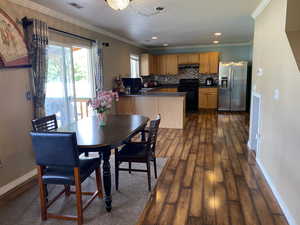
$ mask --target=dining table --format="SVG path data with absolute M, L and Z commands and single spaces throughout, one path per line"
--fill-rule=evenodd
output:
M 77 141 L 77 145 L 80 152 L 98 152 L 102 159 L 103 163 L 102 165 L 104 193 L 105 206 L 107 211 L 110 212 L 112 208 L 111 183 L 110 158 L 112 149 L 116 149 L 128 141 L 134 136 L 138 133 L 142 132 L 145 128 L 149 120 L 150 119 L 146 117 L 141 115 L 108 115 L 107 122 L 105 126 L 100 126 L 99 119 L 95 116 L 91 116 L 65 126 L 56 129 L 57 132 L 76 132 Z

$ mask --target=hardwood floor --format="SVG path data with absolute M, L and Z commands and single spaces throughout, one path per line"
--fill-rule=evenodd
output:
M 157 157 L 169 157 L 167 165 L 159 178 L 156 186 L 138 222 L 139 225 L 266 225 L 287 225 L 287 222 L 281 210 L 255 161 L 254 155 L 249 153 L 246 144 L 248 140 L 248 124 L 249 116 L 245 113 L 228 113 L 218 114 L 214 112 L 208 111 L 189 115 L 185 130 L 165 129 L 160 129 L 157 144 Z

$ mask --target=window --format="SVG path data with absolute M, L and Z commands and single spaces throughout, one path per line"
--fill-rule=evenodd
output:
M 131 73 L 131 77 L 134 78 L 138 78 L 139 76 L 139 56 L 137 55 L 130 55 L 130 59 Z
M 45 107 L 46 115 L 56 114 L 59 126 L 63 126 L 89 115 L 87 102 L 93 93 L 93 81 L 91 73 L 91 49 L 83 47 L 74 47 L 59 45 L 49 45 L 48 52 L 48 73 L 46 87 L 46 94 Z

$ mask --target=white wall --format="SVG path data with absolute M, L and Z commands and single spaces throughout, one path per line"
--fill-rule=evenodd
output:
M 286 208 L 287 215 L 294 224 L 300 224 L 300 196 L 299 192 L 300 188 L 300 120 L 299 116 L 300 110 L 299 97 L 300 99 L 300 74 L 288 40 L 285 31 L 287 0 L 272 0 L 266 9 L 256 18 L 253 55 L 253 86 L 256 85 L 256 91 L 262 95 L 262 121 L 261 132 L 262 136 L 261 149 L 257 157 L 273 185 L 281 199 L 283 204 Z M 280 90 L 280 94 L 279 101 L 273 98 L 275 88 Z M 260 77 L 255 75 L 258 68 L 264 69 L 264 75 Z

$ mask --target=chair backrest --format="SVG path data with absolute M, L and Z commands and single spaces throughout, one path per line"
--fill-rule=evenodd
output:
M 48 166 L 69 167 L 77 167 L 79 164 L 79 157 L 76 138 L 76 133 L 64 133 L 52 132 L 54 133 L 46 132 L 31 132 L 30 134 L 32 138 L 32 143 L 35 154 L 36 159 L 36 163 L 41 166 Z
M 37 119 L 32 120 L 32 123 L 33 131 L 40 132 L 45 132 L 54 130 L 58 128 L 57 121 L 55 113 L 54 115 L 51 115 Z
M 154 120 L 150 121 L 149 131 L 148 140 L 147 138 L 148 149 L 153 152 L 155 152 L 156 143 L 158 131 L 161 118 L 161 116 L 159 115 L 156 116 L 158 117 Z

